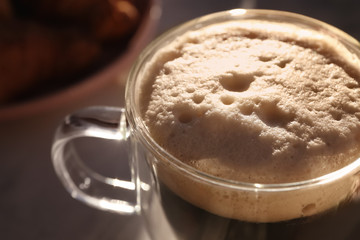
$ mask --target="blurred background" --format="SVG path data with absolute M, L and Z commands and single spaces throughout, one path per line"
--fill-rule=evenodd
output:
M 51 162 L 50 150 L 55 128 L 65 115 L 85 106 L 96 105 L 106 105 L 123 106 L 123 95 L 126 75 L 130 66 L 143 47 L 155 37 L 170 28 L 185 21 L 208 13 L 235 8 L 254 8 L 286 10 L 303 14 L 322 20 L 340 28 L 360 40 L 359 2 L 354 0 L 221 0 L 118 0 L 81 0 L 77 1 L 61 0 L 0 0 L 0 195 L 0 239 L 41 239 L 58 240 L 66 239 L 89 240 L 96 239 L 149 240 L 139 217 L 124 217 L 90 208 L 72 199 L 62 186 L 55 175 Z M 96 149 L 103 161 L 118 158 L 119 154 L 113 142 L 96 143 Z M 115 162 L 120 176 L 129 177 L 127 161 Z

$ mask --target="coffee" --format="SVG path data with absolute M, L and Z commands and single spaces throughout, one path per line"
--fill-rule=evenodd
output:
M 360 210 L 360 204 L 343 204 L 335 209 L 331 209 L 326 212 L 312 216 L 285 221 L 266 223 L 256 223 L 227 218 L 212 214 L 198 207 L 197 207 L 182 199 L 171 191 L 166 185 L 160 184 L 161 197 L 163 210 L 171 226 L 174 239 L 195 240 L 201 239 L 212 240 L 285 240 L 293 239 L 300 240 L 317 240 L 322 239 L 335 240 L 350 240 L 357 239 L 360 233 L 357 222 L 360 220 L 360 217 L 353 213 Z M 161 237 L 156 237 L 153 239 L 161 239 Z
M 157 171 L 164 184 L 180 197 L 200 208 L 223 217 L 253 222 L 275 222 L 315 215 L 336 207 L 340 203 L 352 197 L 358 186 L 358 182 L 349 177 L 323 185 L 314 185 L 310 188 L 290 191 L 285 187 L 275 195 L 270 188 L 255 195 L 251 188 L 254 184 L 260 188 L 262 184 L 288 184 L 315 179 L 345 167 L 359 157 L 360 115 L 360 60 L 343 43 L 329 33 L 321 32 L 304 25 L 267 20 L 239 20 L 210 25 L 184 34 L 171 42 L 157 53 L 146 67 L 141 86 L 140 105 L 142 116 L 153 139 L 163 148 L 186 165 L 206 175 L 233 183 L 240 182 L 246 184 L 243 188 L 216 186 L 193 180 L 182 172 L 163 163 L 159 163 Z

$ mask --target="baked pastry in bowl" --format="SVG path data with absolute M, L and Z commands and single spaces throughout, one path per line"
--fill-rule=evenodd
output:
M 77 96 L 91 93 L 115 79 L 118 74 L 126 72 L 142 49 L 151 40 L 159 18 L 159 2 L 155 0 L 82 0 L 78 1 L 66 0 L 4 0 L 0 5 L 0 120 L 24 116 L 75 101 Z

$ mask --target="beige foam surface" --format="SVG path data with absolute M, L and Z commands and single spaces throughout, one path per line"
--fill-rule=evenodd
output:
M 289 182 L 308 179 L 323 175 L 340 168 L 357 158 L 359 154 L 360 114 L 359 59 L 334 39 L 305 28 L 279 23 L 248 20 L 240 22 L 231 22 L 207 27 L 203 29 L 185 34 L 158 53 L 147 67 L 140 100 L 143 117 L 152 136 L 158 143 L 176 157 L 188 164 L 209 174 L 223 178 L 248 182 L 271 183 Z

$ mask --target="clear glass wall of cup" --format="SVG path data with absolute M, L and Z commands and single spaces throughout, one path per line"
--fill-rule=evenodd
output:
M 125 215 L 140 214 L 145 220 L 149 234 L 154 239 L 178 240 L 223 239 L 355 239 L 354 230 L 360 223 L 360 207 L 356 200 L 360 179 L 360 159 L 337 171 L 317 178 L 304 181 L 280 184 L 261 184 L 229 181 L 202 173 L 186 165 L 162 149 L 151 137 L 140 116 L 137 98 L 145 64 L 150 61 L 155 52 L 184 32 L 196 29 L 215 23 L 232 20 L 259 19 L 282 21 L 306 26 L 338 39 L 354 54 L 360 55 L 358 42 L 343 32 L 322 22 L 296 14 L 276 11 L 235 9 L 228 11 L 216 13 L 193 20 L 170 30 L 151 43 L 138 58 L 129 75 L 125 94 L 126 102 L 125 109 L 106 107 L 90 107 L 68 116 L 58 128 L 53 145 L 53 163 L 58 176 L 71 196 L 93 207 Z M 75 139 L 83 137 L 111 139 L 128 148 L 130 153 L 129 161 L 132 181 L 110 178 L 99 174 L 87 167 L 77 155 L 72 143 Z M 125 189 L 131 192 L 134 201 L 124 200 L 121 192 Z M 279 216 L 277 220 L 268 221 L 273 214 Z M 313 216 L 314 210 L 321 213 Z M 298 218 L 299 212 L 303 216 Z

